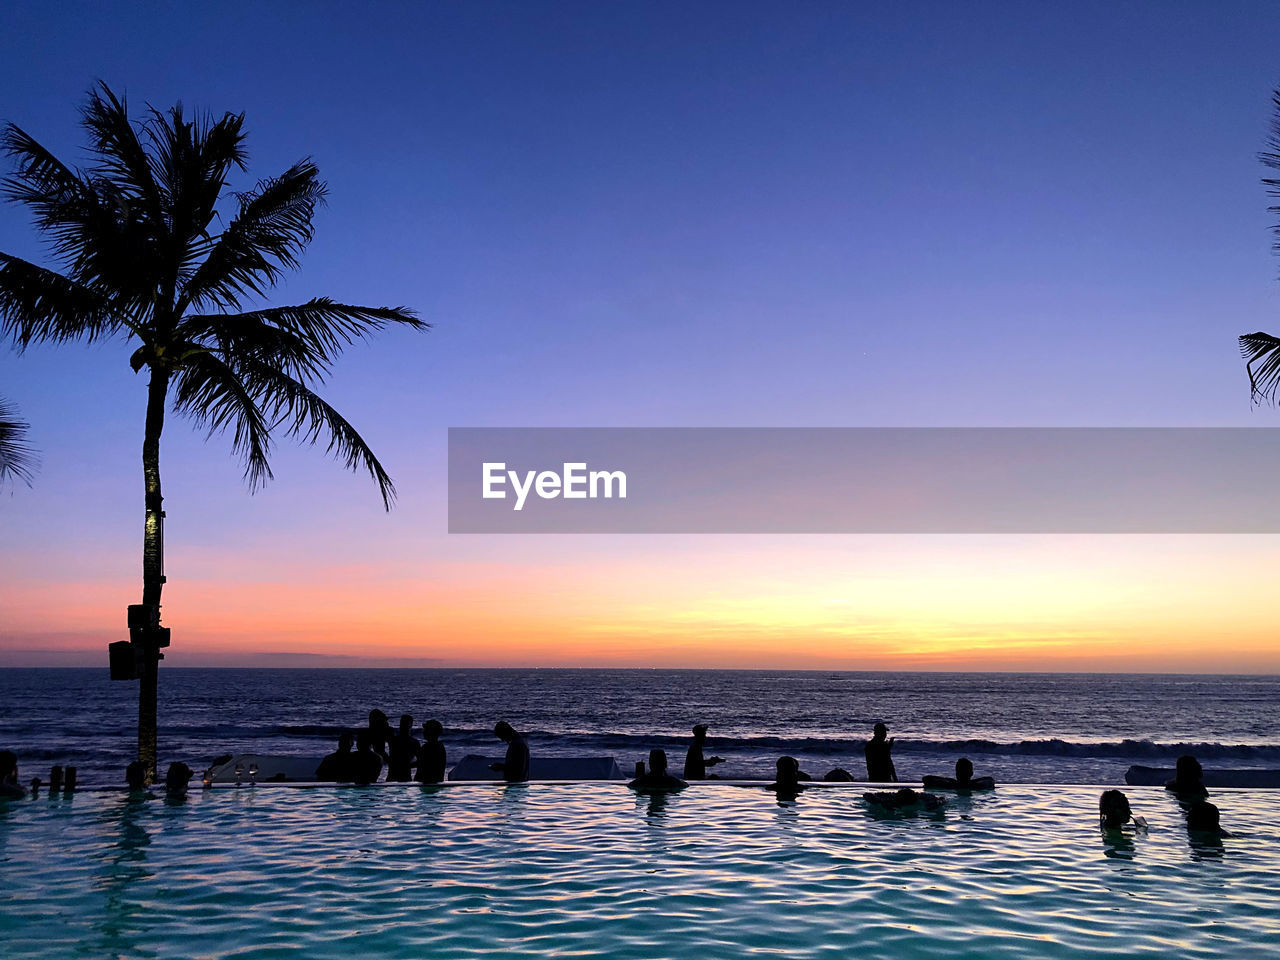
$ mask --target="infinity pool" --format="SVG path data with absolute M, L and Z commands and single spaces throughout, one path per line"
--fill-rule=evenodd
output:
M 316 958 L 608 957 L 613 958 L 833 958 L 1280 957 L 1280 793 L 1214 792 L 1225 824 L 1237 835 L 1218 844 L 1191 842 L 1172 799 L 1159 790 L 1128 789 L 1135 810 L 1151 821 L 1150 833 L 1107 843 L 1096 826 L 1097 788 L 1008 787 L 988 796 L 954 800 L 944 814 L 896 817 L 873 814 L 855 789 L 816 789 L 782 805 L 761 789 L 705 784 L 665 799 L 638 798 L 615 784 L 292 789 L 279 787 L 198 790 L 182 805 L 100 792 L 0 804 L 0 955 L 5 957 Z

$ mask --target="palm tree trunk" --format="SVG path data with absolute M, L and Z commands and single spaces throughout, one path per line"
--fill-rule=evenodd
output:
M 165 579 L 163 572 L 163 517 L 159 454 L 170 373 L 166 370 L 152 368 L 149 385 L 142 456 L 145 488 L 145 517 L 143 559 L 143 604 L 158 608 Z M 138 760 L 142 762 L 146 771 L 147 782 L 155 782 L 157 769 L 157 687 L 160 652 L 155 635 L 148 630 L 141 657 L 138 723 Z

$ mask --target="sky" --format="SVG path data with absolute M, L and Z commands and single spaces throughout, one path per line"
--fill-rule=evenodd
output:
M 68 160 L 80 156 L 76 108 L 96 78 L 143 104 L 246 113 L 251 167 L 239 190 L 310 155 L 331 190 L 302 269 L 271 294 L 276 304 L 325 295 L 345 302 L 412 306 L 435 325 L 428 335 L 394 331 L 347 352 L 322 392 L 362 431 L 396 480 L 400 500 L 385 514 L 374 487 L 314 450 L 280 443 L 271 485 L 251 496 L 227 442 L 170 419 L 162 448 L 167 524 L 164 618 L 174 633 L 167 664 L 324 663 L 1280 672 L 1275 611 L 1277 536 L 821 535 L 448 535 L 445 442 L 450 426 L 1280 426 L 1280 412 L 1251 405 L 1236 336 L 1280 327 L 1280 288 L 1259 161 L 1280 76 L 1280 10 L 1267 3 L 735 3 L 7 4 L 0 18 L 0 113 Z M 35 484 L 0 490 L 0 664 L 102 664 L 140 590 L 142 379 L 128 369 L 129 346 L 112 343 L 0 352 L 0 393 L 20 405 L 43 459 Z M 0 251 L 41 261 L 43 248 L 21 209 L 0 207 Z

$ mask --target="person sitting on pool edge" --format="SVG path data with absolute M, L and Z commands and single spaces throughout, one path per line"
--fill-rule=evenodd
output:
M 683 789 L 688 786 L 686 781 L 676 777 L 668 772 L 668 761 L 665 750 L 655 748 L 649 752 L 649 770 L 629 782 L 628 787 L 639 792 L 673 791 Z
M 868 780 L 874 782 L 897 782 L 896 772 L 891 755 L 894 738 L 886 739 L 887 727 L 883 722 L 877 722 L 873 729 L 873 738 L 866 742 L 864 749 Z
M 868 792 L 863 795 L 865 801 L 871 805 L 892 811 L 913 811 L 917 809 L 928 811 L 937 811 L 946 806 L 945 798 L 904 787 L 894 791 Z
M 1220 812 L 1216 805 L 1206 800 L 1196 800 L 1189 805 L 1186 811 L 1186 824 L 1188 832 L 1194 839 L 1198 834 L 1200 837 L 1229 838 L 1233 836 L 1220 826 Z
M 806 788 L 802 780 L 811 780 L 811 778 L 801 772 L 796 758 L 784 755 L 778 758 L 776 762 L 776 779 L 765 788 L 778 794 L 780 798 L 793 798 Z
M 7 799 L 19 799 L 26 796 L 26 790 L 19 782 L 18 758 L 14 752 L 9 750 L 2 750 L 0 754 L 0 800 Z
M 373 749 L 372 737 L 367 729 L 357 730 L 356 739 L 356 750 L 351 756 L 351 778 L 352 782 L 363 785 L 377 782 L 383 767 L 382 756 Z
M 1167 791 L 1176 793 L 1181 797 L 1207 796 L 1207 790 L 1203 782 L 1203 769 L 1196 757 L 1189 755 L 1183 755 L 1176 760 L 1175 777 L 1164 784 Z
M 1117 789 L 1112 789 L 1102 792 L 1099 803 L 1099 818 L 1101 828 L 1105 830 L 1118 830 L 1131 821 L 1136 828 L 1147 829 L 1147 822 L 1141 817 L 1133 816 L 1128 798 L 1125 793 Z
M 692 729 L 694 739 L 687 752 L 684 769 L 684 780 L 700 780 L 708 778 L 707 768 L 724 762 L 723 758 L 716 756 L 705 758 L 703 753 L 708 727 L 704 724 L 696 724 Z
M 961 758 L 955 763 L 955 778 L 930 775 L 923 777 L 922 785 L 927 788 L 961 790 L 985 790 L 994 789 L 995 785 L 994 779 L 990 777 L 973 778 L 973 763 L 967 758 Z
M 529 778 L 529 769 L 530 753 L 526 741 L 507 721 L 499 721 L 494 728 L 494 735 L 508 745 L 504 761 L 490 764 L 490 769 L 503 774 L 503 779 L 509 783 L 527 782 Z
M 337 750 L 325 756 L 318 766 L 315 775 L 316 781 L 329 782 L 349 782 L 354 779 L 353 766 L 354 756 L 351 751 L 355 737 L 353 733 L 345 730 L 339 737 Z
M 417 774 L 417 781 L 424 783 L 439 783 L 444 781 L 446 766 L 446 749 L 439 739 L 443 731 L 439 720 L 432 719 L 423 724 L 422 731 L 424 739 L 420 747 Z
M 403 714 L 400 719 L 399 732 L 390 740 L 388 768 L 386 780 L 390 782 L 407 782 L 412 780 L 412 768 L 418 756 L 419 748 L 418 741 L 412 736 L 413 718 L 410 714 Z

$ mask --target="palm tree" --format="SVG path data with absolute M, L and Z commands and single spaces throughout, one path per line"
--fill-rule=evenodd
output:
M 16 407 L 3 397 L 0 397 L 0 485 L 15 479 L 20 480 L 30 486 L 36 464 L 36 456 L 27 439 L 28 424 L 19 419 Z
M 1243 335 L 1238 339 L 1250 381 L 1251 397 L 1255 402 L 1266 400 L 1274 403 L 1280 390 L 1280 338 L 1261 332 Z M 1276 90 L 1271 98 L 1276 109 L 1266 143 L 1267 149 L 1258 156 L 1264 165 L 1274 170 L 1280 170 L 1280 90 Z M 1269 197 L 1280 201 L 1280 179 L 1263 178 Z M 1273 214 L 1280 214 L 1280 205 L 1271 205 L 1268 210 Z M 1280 238 L 1272 247 L 1280 253 Z M 1280 223 L 1273 227 L 1275 234 L 1280 235 Z
M 13 162 L 15 171 L 0 184 L 6 198 L 25 207 L 48 242 L 59 269 L 48 269 L 0 252 L 0 331 L 19 351 L 34 343 L 120 339 L 132 347 L 131 369 L 149 373 L 142 457 L 145 507 L 142 604 L 129 609 L 139 689 L 138 758 L 155 778 L 157 672 L 168 632 L 160 627 L 159 614 L 163 583 L 163 509 L 159 443 L 168 409 L 210 433 L 228 433 L 252 491 L 271 478 L 269 455 L 277 432 L 326 448 L 350 469 L 369 472 L 388 511 L 396 494 L 391 478 L 356 429 L 315 392 L 344 347 L 396 323 L 420 330 L 428 326 L 407 308 L 354 306 L 319 297 L 295 306 L 249 308 L 297 263 L 313 234 L 313 216 L 327 189 L 309 158 L 241 193 L 232 194 L 226 221 L 218 213 L 230 173 L 247 169 L 243 114 L 185 116 L 180 104 L 164 112 L 149 107 L 140 121 L 130 120 L 125 100 L 100 83 L 89 94 L 80 122 L 87 135 L 90 161 L 84 168 L 67 166 L 15 124 L 0 128 L 0 148 Z

